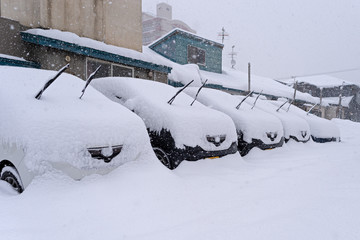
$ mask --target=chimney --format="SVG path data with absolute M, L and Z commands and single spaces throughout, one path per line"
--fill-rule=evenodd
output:
M 170 5 L 166 3 L 161 3 L 157 4 L 157 17 L 164 18 L 170 20 L 172 19 L 172 9 L 171 5 Z

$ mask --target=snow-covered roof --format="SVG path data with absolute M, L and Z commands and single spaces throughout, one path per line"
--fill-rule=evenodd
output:
M 29 61 L 28 61 L 23 58 L 18 57 L 10 55 L 2 54 L 0 54 L 0 65 L 13 66 L 30 67 L 34 68 L 38 68 L 40 67 L 39 64 Z
M 117 166 L 127 161 L 134 160 L 143 148 L 151 149 L 146 129 L 141 119 L 129 110 L 111 101 L 90 86 L 86 90 L 85 94 L 80 100 L 81 91 L 85 85 L 84 81 L 72 75 L 64 73 L 46 89 L 40 100 L 35 99 L 35 95 L 41 90 L 46 82 L 58 72 L 53 71 L 16 67 L 0 66 L 0 107 L 1 111 L 0 118 L 0 142 L 18 145 L 26 149 L 26 162 L 29 168 L 37 170 L 43 162 L 56 162 L 60 161 L 68 163 L 75 167 L 84 168 Z M 123 145 L 123 151 L 109 163 L 93 159 L 87 152 L 88 147 L 110 146 Z
M 338 105 L 339 103 L 339 97 L 326 97 L 328 98 L 323 98 L 322 100 L 324 104 L 321 105 Z M 347 97 L 342 97 L 341 101 L 341 105 L 344 107 L 349 107 L 349 105 L 354 96 L 351 96 Z
M 178 28 L 176 28 L 174 29 L 165 35 L 159 38 L 153 42 L 148 45 L 150 49 L 154 47 L 165 40 L 173 36 L 173 35 L 180 34 L 187 36 L 189 38 L 191 38 L 202 42 L 207 43 L 211 45 L 216 46 L 220 48 L 223 48 L 224 46 L 223 44 L 207 39 L 200 36 L 191 32 Z
M 319 88 L 327 88 L 338 87 L 344 85 L 354 85 L 351 82 L 338 78 L 327 75 L 315 75 L 317 76 L 300 77 L 296 77 L 296 81 L 299 83 L 303 83 L 313 85 Z M 278 80 L 280 81 L 287 84 L 288 85 L 293 85 L 294 83 L 294 79 L 288 79 L 284 80 Z
M 29 42 L 60 49 L 109 61 L 120 62 L 126 64 L 153 69 L 158 71 L 169 72 L 172 70 L 163 59 L 154 54 L 147 54 L 147 52 L 142 53 L 134 50 L 107 44 L 88 38 L 78 36 L 74 33 L 52 29 L 48 30 L 40 29 L 30 29 L 21 33 L 23 40 Z

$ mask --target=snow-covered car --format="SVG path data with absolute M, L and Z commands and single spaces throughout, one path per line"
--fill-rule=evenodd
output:
M 287 111 L 287 107 L 282 106 L 281 108 L 277 107 L 267 100 L 259 99 L 256 104 L 255 108 L 257 108 L 266 112 L 272 114 L 278 118 L 279 118 L 283 126 L 285 142 L 287 142 L 292 139 L 298 142 L 302 142 L 304 143 L 309 141 L 311 134 L 310 127 L 306 120 L 292 113 Z M 255 101 L 255 97 L 249 97 L 246 101 L 249 103 Z M 240 97 L 241 100 L 245 97 Z
M 289 102 L 278 100 L 280 101 L 269 101 L 277 107 L 284 105 L 285 108 L 290 110 L 288 112 L 296 115 L 306 120 L 310 127 L 311 134 L 311 138 L 316 142 L 323 143 L 328 142 L 332 142 L 332 141 L 336 142 L 340 141 L 340 131 L 336 124 L 328 120 L 306 112 L 294 105 L 288 106 Z
M 282 146 L 284 141 L 283 127 L 279 119 L 272 115 L 258 109 L 254 108 L 246 102 L 242 102 L 239 107 L 239 103 L 242 101 L 237 97 L 225 92 L 213 89 L 205 88 L 198 92 L 199 88 L 192 87 L 184 90 L 189 95 L 193 97 L 197 96 L 197 100 L 207 106 L 220 111 L 230 116 L 234 122 L 237 130 L 238 140 L 238 150 L 242 156 L 246 155 L 254 146 L 264 150 Z
M 141 79 L 113 77 L 114 78 L 100 78 L 96 79 L 91 83 L 94 87 L 112 100 L 125 106 L 140 116 L 144 121 L 148 131 L 153 149 L 159 160 L 170 169 L 174 169 L 184 160 L 193 161 L 205 158 L 215 158 L 224 156 L 230 154 L 236 153 L 237 149 L 237 143 L 236 130 L 233 122 L 230 117 L 222 113 L 206 107 L 197 101 L 192 105 L 193 99 L 180 90 L 165 84 L 153 81 Z
M 114 103 L 90 86 L 83 97 L 79 99 L 85 82 L 75 76 L 65 73 L 58 77 L 50 86 L 46 84 L 58 72 L 26 68 L 0 66 L 0 165 L 1 179 L 9 182 L 16 191 L 21 192 L 29 185 L 34 176 L 48 170 L 55 169 L 60 170 L 77 180 L 89 174 L 105 174 L 124 163 L 136 159 L 147 149 L 151 152 L 151 146 L 144 123 L 138 116 L 119 104 Z M 47 86 L 46 91 L 42 91 Z

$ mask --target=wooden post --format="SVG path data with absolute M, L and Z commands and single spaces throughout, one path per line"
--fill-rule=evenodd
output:
M 322 118 L 325 118 L 325 114 L 326 108 L 325 108 L 324 112 L 322 107 L 323 93 L 323 87 L 320 87 L 320 101 L 319 105 L 320 113 Z
M 337 111 L 337 116 L 340 120 L 342 117 L 342 94 L 344 83 L 344 81 L 342 85 L 340 88 L 339 101 Z
M 252 91 L 251 90 L 251 84 L 250 86 L 251 80 L 251 65 L 249 61 L 248 66 L 248 92 Z

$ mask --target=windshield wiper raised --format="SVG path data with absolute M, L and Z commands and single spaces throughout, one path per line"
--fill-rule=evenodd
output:
M 289 102 L 289 100 L 285 101 L 276 111 L 278 112 L 285 104 Z
M 66 65 L 58 71 L 56 75 L 52 78 L 46 82 L 42 89 L 36 94 L 35 98 L 39 101 L 44 91 L 59 77 L 69 66 L 69 64 L 68 64 Z
M 95 75 L 101 67 L 101 65 L 92 73 L 91 73 L 86 81 L 86 83 L 83 89 L 82 88 L 82 93 L 80 97 L 78 98 L 81 99 L 84 94 L 86 89 L 94 77 Z
M 182 88 L 179 90 L 177 92 L 167 103 L 171 105 L 175 99 L 178 95 L 179 94 L 193 82 L 195 81 L 193 80 L 191 81 Z
M 262 94 L 263 90 L 262 90 L 258 96 L 257 96 L 251 109 L 253 109 L 255 106 L 258 99 Z
M 241 105 L 247 98 L 251 96 L 251 94 L 255 91 L 251 91 L 248 95 L 244 96 L 246 97 L 242 99 L 240 103 L 236 106 L 236 109 L 239 109 Z
M 314 108 L 315 107 L 318 105 L 317 103 L 315 104 L 308 110 L 307 115 L 309 115 L 309 114 Z
M 198 96 L 198 95 L 203 87 L 205 86 L 208 80 L 207 78 L 206 80 L 203 84 L 198 90 L 194 98 L 194 99 L 190 105 L 191 107 L 193 104 L 196 100 Z

